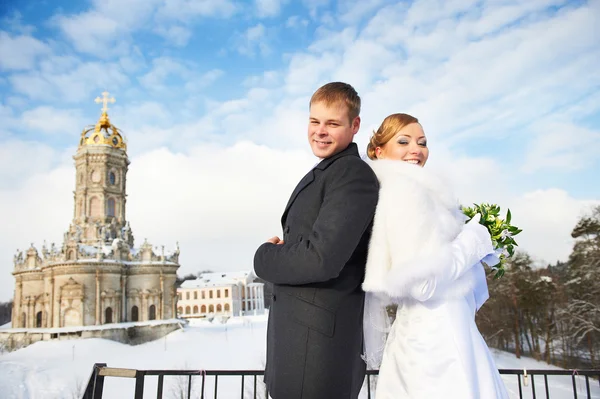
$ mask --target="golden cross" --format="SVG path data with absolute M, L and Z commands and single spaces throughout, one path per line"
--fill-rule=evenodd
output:
M 94 101 L 99 104 L 102 103 L 104 108 L 100 109 L 105 113 L 106 113 L 108 109 L 107 104 L 110 103 L 115 103 L 116 100 L 114 98 L 108 98 L 109 94 L 110 93 L 106 91 L 102 92 L 102 98 L 98 97 Z

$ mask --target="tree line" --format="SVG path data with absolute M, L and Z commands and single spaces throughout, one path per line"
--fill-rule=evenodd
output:
M 477 325 L 489 346 L 515 353 L 518 358 L 524 355 L 566 368 L 593 368 L 599 366 L 600 344 L 600 205 L 577 221 L 571 235 L 574 239 L 574 245 L 567 262 L 559 262 L 546 268 L 534 268 L 532 258 L 526 252 L 518 252 L 506 264 L 506 273 L 501 279 L 494 279 L 491 274 L 488 278 L 490 297 L 476 315 Z

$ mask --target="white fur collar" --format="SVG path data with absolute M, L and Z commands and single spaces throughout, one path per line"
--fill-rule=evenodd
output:
M 398 185 L 400 179 L 409 179 L 415 182 L 421 189 L 430 191 L 430 194 L 435 196 L 449 208 L 453 208 L 458 207 L 458 202 L 450 186 L 432 170 L 405 162 L 392 160 L 383 159 L 381 160 L 368 160 L 367 162 L 376 174 L 381 185 L 393 184 Z
M 382 292 L 394 297 L 409 297 L 416 284 L 439 272 L 439 267 L 445 267 L 451 253 L 451 244 L 461 230 L 466 219 L 460 210 L 458 201 L 447 184 L 432 171 L 404 162 L 388 160 L 366 161 L 375 172 L 380 183 L 379 199 L 375 215 L 363 287 L 364 291 Z M 459 290 L 461 295 L 472 287 L 472 282 L 465 281 L 464 289 L 459 289 L 461 282 L 455 282 L 454 287 Z

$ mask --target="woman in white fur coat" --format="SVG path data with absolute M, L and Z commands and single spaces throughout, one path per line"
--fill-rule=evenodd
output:
M 482 399 L 509 398 L 489 350 L 475 324 L 475 313 L 488 297 L 487 285 L 482 260 L 489 264 L 497 262 L 488 230 L 478 223 L 478 217 L 465 224 L 466 218 L 460 210 L 458 202 L 444 181 L 423 168 L 429 156 L 425 134 L 417 119 L 407 114 L 394 114 L 387 117 L 371 139 L 367 151 L 371 166 L 380 181 L 379 200 L 375 216 L 363 288 L 367 293 L 364 322 L 366 351 L 365 358 L 369 367 L 380 369 L 376 389 L 376 399 L 427 399 L 431 398 Z M 398 308 L 395 320 L 389 331 L 385 329 L 387 320 L 385 305 L 396 302 Z

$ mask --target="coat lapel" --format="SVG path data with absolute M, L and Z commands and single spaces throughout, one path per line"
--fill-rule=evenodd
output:
M 314 181 L 315 177 L 315 169 L 324 170 L 334 161 L 339 158 L 346 155 L 354 155 L 358 156 L 358 149 L 356 143 L 351 143 L 346 149 L 335 155 L 329 158 L 323 160 L 307 173 L 303 178 L 298 184 L 290 197 L 282 216 L 281 221 L 283 227 L 289 210 L 292 205 L 299 194 L 303 190 Z

